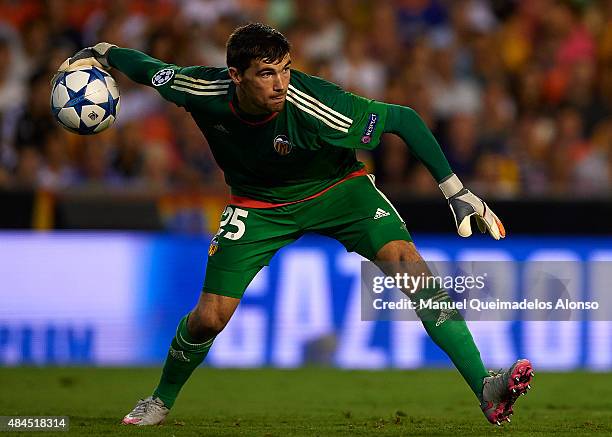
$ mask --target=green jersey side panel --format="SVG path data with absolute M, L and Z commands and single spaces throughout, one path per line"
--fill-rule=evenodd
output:
M 260 120 L 244 120 L 234 106 L 235 85 L 231 82 L 226 68 L 200 67 L 180 67 L 162 62 L 135 50 L 112 48 L 109 55 L 110 64 L 137 82 L 153 87 L 166 99 L 188 110 L 206 138 L 217 163 L 224 172 L 226 182 L 234 195 L 275 203 L 282 203 L 300 200 L 318 193 L 364 165 L 356 159 L 354 148 L 372 148 L 378 143 L 384 124 L 386 113 L 382 104 L 353 95 L 326 81 L 292 69 L 290 91 L 283 111 Z

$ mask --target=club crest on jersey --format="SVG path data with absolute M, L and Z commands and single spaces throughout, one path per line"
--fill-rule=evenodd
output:
M 152 78 L 152 84 L 156 87 L 163 85 L 170 81 L 174 75 L 174 70 L 169 68 L 165 68 L 157 72 Z
M 278 154 L 282 156 L 286 155 L 290 153 L 293 147 L 288 137 L 284 135 L 279 135 L 275 137 L 273 144 L 275 150 Z
M 209 256 L 213 256 L 218 250 L 219 249 L 219 245 L 218 240 L 216 235 L 211 241 L 211 242 L 209 246 L 208 253 Z
M 378 114 L 374 113 L 371 113 L 367 124 L 365 128 L 361 139 L 361 143 L 366 144 L 370 143 L 378 121 Z

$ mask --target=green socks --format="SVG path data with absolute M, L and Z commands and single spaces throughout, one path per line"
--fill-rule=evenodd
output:
M 489 375 L 481 359 L 479 350 L 475 344 L 468 328 L 460 313 L 456 310 L 442 309 L 434 309 L 424 308 L 416 311 L 430 337 L 450 358 L 455 366 L 478 398 L 482 396 L 483 378 Z M 424 289 L 409 297 L 416 303 L 418 309 L 419 299 L 426 302 L 430 299 L 435 302 L 453 302 L 446 290 L 434 289 Z
M 194 370 L 203 362 L 214 340 L 214 337 L 203 343 L 199 344 L 195 344 L 188 332 L 187 325 L 189 314 L 181 319 L 177 328 L 176 334 L 172 341 L 164 366 L 159 384 L 152 395 L 161 399 L 168 408 L 172 407 L 181 389 Z
M 447 354 L 477 397 L 481 398 L 483 383 L 483 379 L 489 375 L 482 362 L 480 355 L 466 324 L 459 312 L 454 310 L 424 308 L 416 311 L 431 339 Z M 172 407 L 181 389 L 192 373 L 204 360 L 215 338 L 199 344 L 194 343 L 187 329 L 188 315 L 181 319 L 168 353 L 159 384 L 153 395 L 161 399 L 168 408 Z M 424 289 L 410 297 L 415 302 L 432 300 L 436 302 L 453 302 L 445 290 L 435 289 Z

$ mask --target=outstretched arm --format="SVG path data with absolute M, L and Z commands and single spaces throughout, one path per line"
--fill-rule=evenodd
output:
M 187 106 L 186 94 L 177 90 L 172 87 L 175 74 L 190 71 L 200 67 L 181 67 L 163 62 L 137 50 L 126 48 L 121 48 L 108 43 L 99 43 L 94 46 L 83 49 L 68 59 L 60 66 L 59 71 L 71 70 L 89 66 L 93 66 L 106 69 L 115 68 L 137 83 L 153 87 L 166 99 L 180 106 Z
M 173 76 L 175 71 L 181 69 L 175 65 L 166 63 L 134 49 L 114 47 L 109 50 L 107 57 L 109 65 L 115 68 L 123 73 L 132 80 L 137 83 L 149 86 L 158 87 L 170 81 Z M 159 74 L 166 69 L 167 74 Z
M 505 230 L 500 220 L 491 210 L 486 203 L 465 188 L 459 179 L 453 172 L 440 146 L 431 132 L 420 117 L 413 109 L 398 105 L 388 104 L 387 109 L 387 117 L 384 131 L 398 135 L 409 147 L 411 151 L 428 169 L 439 185 L 448 202 L 454 217 L 458 232 L 460 236 L 467 237 L 472 234 L 470 221 L 472 216 L 476 217 L 476 222 L 481 232 L 489 232 L 494 239 L 505 238 Z

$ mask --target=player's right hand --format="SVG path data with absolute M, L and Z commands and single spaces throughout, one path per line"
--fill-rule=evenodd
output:
M 499 219 L 492 211 L 485 202 L 465 188 L 456 175 L 453 174 L 439 184 L 440 188 L 444 194 L 448 201 L 449 206 L 453 214 L 458 234 L 463 237 L 468 237 L 472 235 L 471 222 L 472 215 L 474 216 L 479 230 L 483 233 L 488 232 L 494 239 L 498 240 L 506 235 L 504 226 Z
M 68 71 L 84 66 L 95 66 L 106 70 L 111 69 L 107 59 L 107 54 L 111 47 L 116 47 L 116 45 L 104 42 L 101 42 L 92 47 L 88 47 L 81 50 L 71 57 L 65 60 L 60 66 L 58 70 L 59 72 Z

